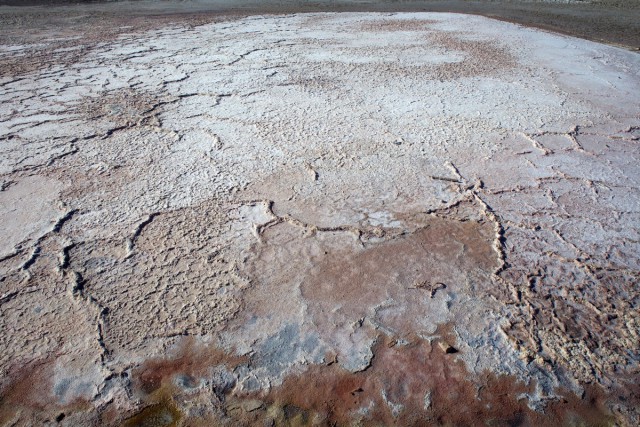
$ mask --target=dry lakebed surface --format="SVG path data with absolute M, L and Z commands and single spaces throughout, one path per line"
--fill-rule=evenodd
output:
M 80 38 L 73 28 L 14 39 L 3 37 L 0 52 L 0 422 L 2 426 L 473 425 L 514 426 L 607 425 L 637 426 L 640 421 L 640 54 L 628 50 L 478 16 L 443 13 L 354 13 L 349 12 L 240 16 L 214 20 L 187 20 L 113 29 L 109 37 Z

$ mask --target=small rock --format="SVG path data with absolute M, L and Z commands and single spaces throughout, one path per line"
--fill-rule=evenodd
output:
M 447 354 L 454 354 L 458 352 L 458 350 L 454 347 L 445 342 L 440 341 L 438 344 L 441 349 Z
M 251 412 L 261 408 L 263 407 L 263 405 L 262 401 L 254 399 L 250 399 L 252 400 L 247 400 L 242 403 L 242 409 L 247 412 Z

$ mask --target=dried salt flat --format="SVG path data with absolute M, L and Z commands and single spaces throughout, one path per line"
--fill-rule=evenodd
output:
M 3 79 L 0 88 L 1 209 L 0 354 L 3 423 L 25 425 L 58 421 L 72 425 L 189 425 L 278 423 L 441 423 L 554 424 L 578 421 L 638 424 L 639 294 L 640 153 L 640 56 L 619 49 L 474 16 L 426 13 L 392 14 L 325 13 L 253 17 L 198 26 L 175 25 L 98 44 L 69 64 L 56 57 Z

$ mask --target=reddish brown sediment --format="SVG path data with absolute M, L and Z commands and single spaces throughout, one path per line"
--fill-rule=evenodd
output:
M 410 20 L 395 20 L 391 19 L 381 23 L 374 23 L 370 22 L 357 25 L 356 29 L 359 31 L 382 32 L 388 31 L 392 32 L 397 31 L 424 31 L 428 29 L 430 24 L 434 24 L 438 21 L 430 20 L 420 20 L 416 19 Z
M 155 358 L 147 360 L 131 372 L 131 392 L 142 400 L 135 410 L 118 414 L 118 407 L 112 405 L 108 421 L 104 416 L 102 420 L 110 424 L 125 418 L 122 427 L 147 426 L 178 426 L 186 418 L 188 423 L 194 422 L 200 419 L 223 414 L 223 403 L 225 398 L 232 390 L 235 385 L 235 380 L 231 373 L 237 366 L 247 361 L 246 357 L 235 356 L 220 350 L 214 346 L 196 342 L 190 338 L 181 339 L 174 355 L 162 358 Z M 225 374 L 227 378 L 216 378 L 216 372 Z M 191 414 L 188 409 L 194 410 Z
M 489 281 L 491 274 L 499 265 L 497 255 L 493 248 L 494 232 L 493 226 L 489 222 L 461 221 L 432 217 L 426 226 L 409 235 L 372 245 L 367 250 L 350 253 L 337 250 L 313 266 L 301 286 L 302 297 L 309 302 L 308 310 L 315 325 L 322 335 L 325 331 L 330 335 L 335 331 L 336 324 L 344 326 L 366 318 L 382 324 L 400 335 L 425 332 L 416 320 L 424 316 L 431 300 L 436 296 L 438 283 L 444 283 L 447 293 L 471 292 L 472 283 Z M 393 301 L 394 311 L 385 310 L 385 301 Z
M 68 402 L 60 402 L 51 396 L 51 390 L 54 386 L 54 361 L 53 357 L 49 359 L 37 360 L 13 369 L 3 380 L 0 392 L 0 425 L 4 426 L 23 425 L 18 422 L 26 416 L 35 424 L 44 424 L 65 419 L 68 413 L 87 411 L 91 409 L 91 404 L 84 399 L 78 398 Z
M 216 348 L 201 344 L 197 344 L 191 339 L 186 338 L 180 347 L 176 356 L 168 358 L 156 358 L 147 360 L 132 371 L 132 390 L 142 392 L 143 395 L 150 395 L 157 391 L 166 392 L 176 387 L 175 385 L 176 375 L 184 376 L 187 383 L 208 376 L 210 368 L 225 366 L 232 370 L 240 364 L 246 361 L 247 357 L 233 356 Z
M 517 64 L 516 59 L 510 54 L 508 49 L 495 43 L 479 40 L 466 40 L 449 36 L 445 34 L 435 32 L 428 35 L 427 40 L 430 43 L 434 43 L 444 49 L 454 51 L 463 51 L 467 53 L 464 61 L 447 63 L 434 67 L 433 72 L 437 79 L 448 80 L 480 76 L 489 76 L 494 75 L 498 72 L 508 70 L 514 68 Z
M 42 410 L 48 403 L 48 396 L 47 389 L 51 386 L 52 380 L 52 367 L 50 361 L 34 361 L 29 366 L 25 366 L 8 374 L 9 381 L 3 381 L 3 386 L 0 390 L 0 422 L 3 426 L 9 424 L 12 420 L 23 407 L 30 407 L 37 410 Z
M 264 403 L 259 409 L 243 413 L 242 421 L 254 425 L 261 425 L 266 420 L 280 426 L 290 422 L 299 425 L 348 425 L 358 419 L 363 425 L 402 425 L 407 426 L 436 425 L 475 425 L 479 423 L 500 426 L 517 425 L 544 426 L 577 424 L 594 425 L 606 425 L 613 420 L 603 404 L 604 394 L 595 387 L 589 388 L 582 399 L 569 392 L 563 392 L 557 400 L 551 400 L 541 413 L 529 408 L 523 394 L 531 392 L 534 384 L 526 385 L 512 377 L 485 372 L 476 378 L 454 355 L 445 351 L 440 344 L 450 342 L 454 338 L 449 325 L 438 328 L 440 338 L 430 342 L 414 337 L 410 343 L 402 345 L 384 336 L 375 346 L 371 366 L 363 372 L 349 373 L 335 364 L 327 366 L 312 366 L 304 373 L 287 378 L 282 385 L 263 395 L 245 396 L 246 400 L 259 398 Z
M 311 365 L 302 373 L 288 376 L 282 384 L 265 393 L 237 393 L 230 389 L 224 391 L 216 406 L 219 410 L 208 413 L 185 414 L 178 407 L 195 399 L 175 384 L 178 378 L 200 379 L 207 376 L 209 369 L 223 365 L 231 369 L 248 359 L 226 354 L 222 351 L 202 344 L 195 346 L 192 340 L 184 340 L 175 357 L 150 360 L 132 372 L 132 390 L 144 398 L 142 409 L 130 416 L 118 412 L 114 406 L 103 409 L 100 424 L 111 425 L 124 418 L 122 427 L 145 426 L 178 426 L 183 420 L 189 425 L 206 425 L 211 422 L 222 425 L 348 425 L 358 419 L 363 425 L 475 425 L 479 420 L 498 426 L 518 425 L 531 426 L 584 425 L 593 426 L 608 425 L 614 420 L 604 404 L 620 398 L 637 399 L 637 393 L 605 394 L 601 388 L 594 385 L 585 387 L 584 395 L 580 397 L 567 390 L 558 390 L 558 397 L 548 401 L 542 410 L 533 411 L 524 395 L 533 391 L 535 384 L 526 385 L 513 377 L 486 372 L 479 375 L 471 373 L 457 357 L 456 343 L 452 325 L 441 325 L 430 342 L 415 336 L 406 336 L 403 344 L 386 336 L 380 336 L 373 349 L 373 360 L 366 370 L 351 374 L 332 361 L 324 365 Z M 80 402 L 58 407 L 46 403 L 46 388 L 41 387 L 50 373 L 45 363 L 23 372 L 1 397 L 3 422 L 11 421 L 12 411 L 49 413 L 51 419 L 83 409 L 88 403 Z

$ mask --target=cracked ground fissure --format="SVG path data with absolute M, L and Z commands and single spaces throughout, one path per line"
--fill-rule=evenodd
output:
M 132 425 L 288 424 L 466 424 L 480 419 L 500 425 L 556 425 L 577 422 L 637 425 L 640 316 L 638 306 L 640 196 L 638 192 L 639 60 L 629 52 L 476 17 L 441 14 L 301 14 L 285 16 L 259 16 L 217 23 L 149 27 L 102 43 L 88 42 L 81 55 L 18 56 L 30 46 L 3 45 L 1 53 L 18 65 L 13 77 L 0 81 L 1 218 L 3 242 L 0 252 L 0 421 L 5 424 Z M 53 50 L 69 48 L 43 37 Z

